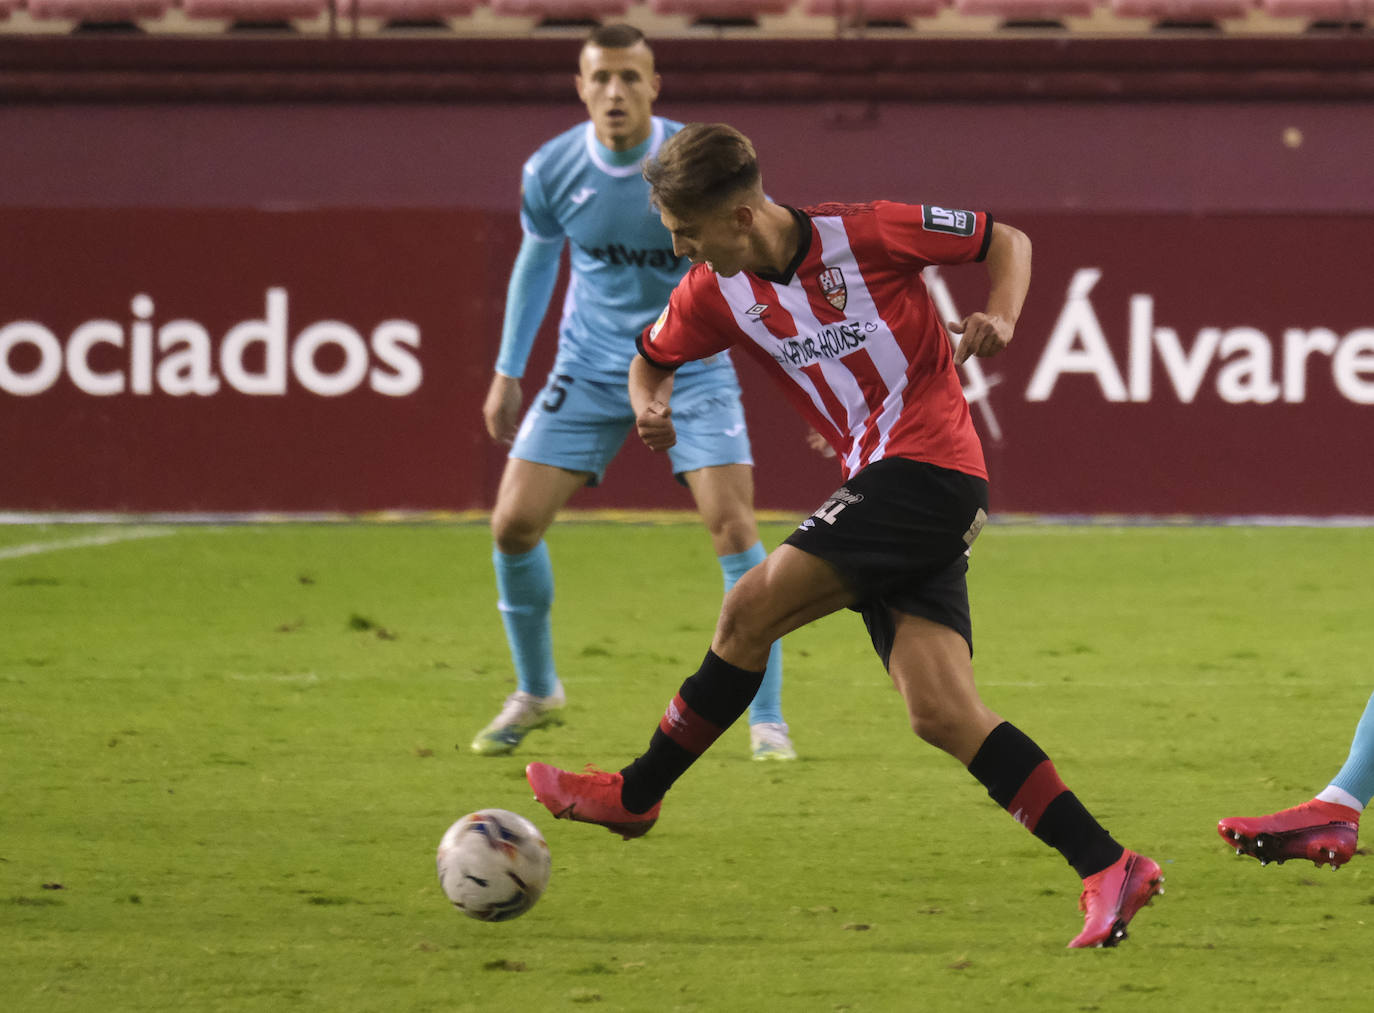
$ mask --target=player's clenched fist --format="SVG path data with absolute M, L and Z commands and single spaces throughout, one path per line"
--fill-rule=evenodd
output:
M 497 442 L 508 445 L 512 443 L 518 429 L 522 399 L 520 380 L 497 373 L 493 377 L 483 408 L 484 420 L 488 434 Z
M 676 440 L 675 428 L 671 419 L 671 408 L 660 400 L 651 400 L 636 418 L 636 430 L 646 446 L 657 452 L 667 450 L 675 444 Z

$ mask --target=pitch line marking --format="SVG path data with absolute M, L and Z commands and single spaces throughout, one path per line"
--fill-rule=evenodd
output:
M 175 529 L 164 527 L 152 527 L 118 531 L 52 541 L 29 543 L 0 548 L 0 560 L 19 558 L 68 549 L 103 546 L 133 540 L 165 536 L 175 533 Z

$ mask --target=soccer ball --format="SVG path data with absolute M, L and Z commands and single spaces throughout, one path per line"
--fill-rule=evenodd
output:
M 527 819 L 515 813 L 500 809 L 484 809 L 463 816 L 448 828 L 438 846 L 436 864 L 440 885 L 451 902 L 470 917 L 485 921 L 505 921 L 521 915 L 533 906 L 547 886 L 551 871 L 551 859 L 548 845 L 537 827 Z

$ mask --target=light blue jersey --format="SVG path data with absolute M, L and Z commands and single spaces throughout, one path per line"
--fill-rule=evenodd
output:
M 616 152 L 600 144 L 589 121 L 546 142 L 525 164 L 522 177 L 521 223 L 527 239 L 549 244 L 549 253 L 569 241 L 571 273 L 559 326 L 559 345 L 553 373 L 603 382 L 625 383 L 636 337 L 659 316 L 671 292 L 691 263 L 673 253 L 671 237 L 650 205 L 648 185 L 640 173 L 644 158 L 656 153 L 663 141 L 681 128 L 680 123 L 653 116 L 650 138 L 630 151 Z M 538 328 L 539 320 L 527 313 L 514 320 L 509 313 L 498 370 L 512 376 L 522 375 L 534 333 L 511 333 Z M 678 374 L 684 380 L 699 374 L 715 374 L 733 381 L 733 369 L 726 353 L 683 367 Z

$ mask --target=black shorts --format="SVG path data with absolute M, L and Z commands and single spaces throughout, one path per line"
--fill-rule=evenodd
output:
M 988 491 L 985 479 L 905 458 L 890 458 L 869 465 L 843 485 L 784 541 L 833 565 L 858 599 L 850 608 L 862 614 L 876 652 L 888 666 L 894 629 L 889 610 L 919 616 L 952 628 L 964 638 L 972 653 L 972 628 L 966 581 L 968 550 L 987 519 Z

